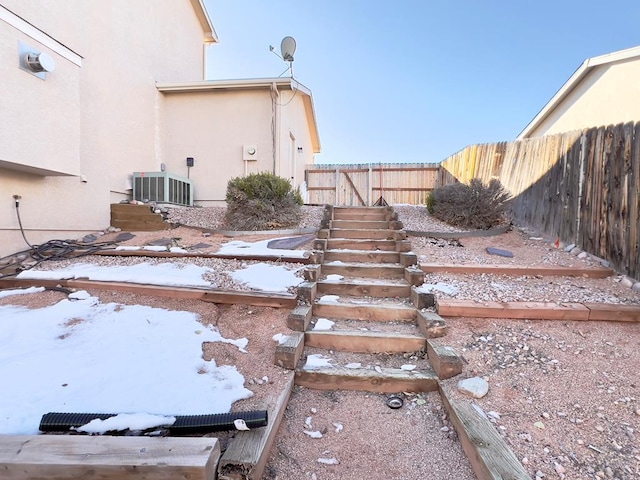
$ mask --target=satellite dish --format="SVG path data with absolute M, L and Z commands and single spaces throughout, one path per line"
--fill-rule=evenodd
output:
M 296 48 L 296 42 L 294 38 L 290 36 L 283 37 L 281 44 L 281 53 L 283 60 L 289 62 L 293 62 L 294 58 L 293 56 L 295 52 Z

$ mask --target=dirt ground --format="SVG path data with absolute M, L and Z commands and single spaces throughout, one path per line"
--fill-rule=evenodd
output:
M 462 378 L 478 375 L 490 382 L 489 395 L 475 402 L 489 415 L 496 428 L 533 478 L 598 479 L 640 479 L 640 443 L 637 436 L 640 425 L 640 330 L 637 323 L 544 321 L 480 319 L 449 319 L 449 334 L 438 343 L 453 346 L 466 362 Z M 462 479 L 474 477 L 437 394 L 403 395 L 405 403 L 399 411 L 386 407 L 386 395 L 355 392 L 322 392 L 295 387 L 263 479 Z M 281 391 L 292 373 L 274 365 L 275 333 L 288 333 L 285 310 L 261 307 L 231 306 L 101 291 L 90 291 L 103 300 L 198 312 L 204 324 L 214 324 L 226 338 L 248 337 L 247 354 L 228 344 L 203 344 L 203 356 L 219 363 L 236 365 L 254 396 L 233 406 L 236 411 L 263 407 L 265 400 Z M 543 240 L 533 240 L 521 232 L 515 231 L 495 237 L 461 239 L 461 245 L 411 236 L 413 250 L 423 263 L 481 263 L 525 265 L 597 266 L 595 261 L 579 259 Z M 460 298 L 480 295 L 484 284 L 497 283 L 516 297 L 524 295 L 535 299 L 535 291 L 550 283 L 561 284 L 564 279 L 526 279 L 510 277 L 476 279 L 468 275 L 462 283 L 459 278 L 433 278 L 445 282 L 457 281 Z M 621 303 L 640 304 L 640 294 L 621 284 L 621 276 L 612 276 L 603 283 L 577 277 L 570 280 L 576 289 L 596 300 L 606 287 L 607 298 L 617 298 Z M 64 298 L 58 291 L 0 299 L 0 304 L 21 304 L 36 308 Z M 550 289 L 543 293 L 551 301 L 567 301 L 574 289 Z M 513 258 L 496 257 L 486 253 L 486 245 L 511 250 Z M 166 236 L 166 232 L 141 235 L 133 244 L 142 244 L 148 236 Z M 216 245 L 227 239 L 203 237 L 197 240 Z M 318 430 L 323 438 L 313 438 L 304 432 Z M 453 391 L 459 378 L 445 382 Z M 221 435 L 223 449 L 228 444 L 229 436 Z M 189 238 L 180 230 L 180 239 Z

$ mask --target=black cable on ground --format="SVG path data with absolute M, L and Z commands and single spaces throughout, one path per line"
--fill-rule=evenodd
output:
M 211 432 L 259 428 L 268 425 L 268 411 L 257 411 L 235 412 L 230 413 L 198 415 L 181 415 L 175 416 L 175 422 L 171 425 L 161 427 L 167 429 L 171 435 L 202 434 Z M 38 429 L 43 432 L 61 432 L 74 430 L 96 419 L 104 420 L 116 416 L 116 414 L 93 413 L 67 413 L 51 412 L 43 415 Z M 241 422 L 247 428 L 238 428 L 237 420 Z
M 86 243 L 69 240 L 51 240 L 39 245 L 34 245 L 29 242 L 26 236 L 21 219 L 19 207 L 20 196 L 14 195 L 16 213 L 21 233 L 25 243 L 31 248 L 0 258 L 0 265 L 5 260 L 18 257 L 27 253 L 35 263 L 25 266 L 23 260 L 16 260 L 3 266 L 4 269 L 10 269 L 15 267 L 16 272 L 5 274 L 4 277 L 9 277 L 17 275 L 21 271 L 28 270 L 37 266 L 41 263 L 48 260 L 61 260 L 91 255 L 98 251 L 110 248 L 118 242 L 113 241 L 96 243 Z

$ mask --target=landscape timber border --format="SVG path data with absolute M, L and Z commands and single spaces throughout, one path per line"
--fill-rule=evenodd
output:
M 408 236 L 424 237 L 446 239 L 454 239 L 476 237 L 483 237 L 494 236 L 506 233 L 512 229 L 512 225 L 510 224 L 485 230 L 474 230 L 458 232 L 436 232 L 434 231 L 430 232 L 410 230 L 404 230 Z

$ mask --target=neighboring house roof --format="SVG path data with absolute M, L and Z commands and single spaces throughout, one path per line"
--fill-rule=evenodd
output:
M 204 39 L 205 43 L 218 43 L 219 40 L 211 19 L 208 13 L 204 4 L 203 0 L 190 0 L 192 6 L 200 23 L 204 33 Z
M 593 69 L 599 66 L 640 57 L 640 46 L 622 50 L 586 59 L 574 73 L 543 108 L 539 112 L 527 126 L 522 131 L 518 136 L 517 139 L 527 138 L 560 104 L 580 83 Z
M 252 90 L 270 89 L 274 87 L 280 90 L 285 89 L 294 90 L 302 94 L 303 101 L 314 153 L 321 153 L 321 148 L 315 113 L 314 105 L 311 91 L 306 87 L 292 78 L 284 77 L 277 77 L 275 78 L 245 79 L 233 80 L 217 80 L 182 83 L 158 83 L 156 86 L 160 92 L 171 93 L 225 90 Z

